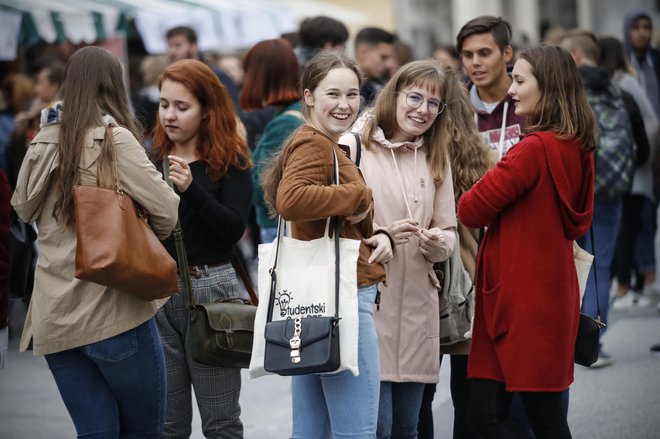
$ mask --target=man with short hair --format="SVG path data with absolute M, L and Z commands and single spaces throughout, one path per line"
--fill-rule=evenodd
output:
M 301 68 L 303 70 L 311 58 L 317 53 L 322 50 L 329 50 L 341 53 L 344 51 L 346 42 L 349 36 L 348 28 L 342 22 L 327 16 L 308 17 L 301 23 L 298 34 L 299 44 L 294 50 Z
M 470 100 L 475 110 L 479 130 L 485 143 L 498 152 L 500 159 L 515 144 L 519 141 L 522 136 L 525 125 L 524 117 L 516 115 L 513 100 L 507 93 L 512 81 L 508 68 L 513 56 L 513 50 L 510 43 L 511 35 L 511 25 L 500 17 L 488 16 L 479 16 L 469 21 L 462 27 L 457 36 L 457 48 L 463 67 L 469 78 L 468 84 Z
M 184 59 L 194 59 L 202 61 L 201 55 L 197 41 L 197 34 L 195 30 L 188 26 L 178 26 L 168 30 L 165 35 L 167 40 L 167 54 L 172 62 L 178 61 Z M 236 111 L 240 114 L 239 93 L 235 83 L 226 73 L 213 66 L 209 66 L 218 77 L 229 93 Z
M 383 29 L 375 27 L 367 27 L 358 32 L 355 39 L 355 60 L 362 73 L 366 76 L 360 89 L 360 93 L 362 100 L 361 109 L 372 105 L 377 95 L 384 86 L 388 79 L 388 70 L 394 61 L 394 43 L 395 39 L 394 35 Z
M 594 263 L 594 269 L 598 278 L 598 289 L 596 289 L 593 273 L 589 277 L 582 307 L 583 312 L 594 318 L 598 316 L 606 324 L 609 311 L 610 269 L 620 225 L 623 196 L 630 191 L 634 169 L 634 157 L 633 134 L 626 102 L 623 92 L 611 82 L 606 72 L 598 66 L 600 51 L 597 41 L 591 33 L 584 31 L 574 31 L 567 34 L 560 42 L 560 46 L 570 52 L 578 67 L 587 97 L 596 118 L 599 135 L 599 145 L 595 152 L 595 173 L 593 223 L 592 228 L 596 251 Z M 598 360 L 590 367 L 595 368 L 611 365 L 611 359 L 609 355 L 601 351 Z M 580 246 L 594 254 L 590 239 L 586 236 L 579 240 Z

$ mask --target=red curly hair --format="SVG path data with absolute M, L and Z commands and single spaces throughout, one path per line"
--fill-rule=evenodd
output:
M 164 70 L 159 79 L 159 89 L 165 80 L 177 82 L 186 87 L 199 102 L 203 110 L 202 114 L 208 114 L 207 118 L 202 119 L 199 128 L 197 150 L 201 158 L 207 165 L 207 173 L 211 179 L 216 180 L 226 173 L 230 165 L 239 169 L 246 169 L 250 167 L 249 151 L 246 142 L 239 133 L 237 118 L 229 94 L 216 75 L 206 64 L 197 60 L 188 59 L 174 62 Z M 158 117 L 155 129 L 153 149 L 158 160 L 162 160 L 173 148 L 173 143 L 168 137 L 160 122 Z

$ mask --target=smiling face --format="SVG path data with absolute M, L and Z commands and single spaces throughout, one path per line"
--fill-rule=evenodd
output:
M 425 87 L 421 87 L 416 85 L 405 88 L 398 93 L 396 104 L 396 123 L 397 127 L 390 141 L 394 142 L 411 141 L 425 133 L 432 125 L 438 115 L 434 112 L 429 111 L 429 107 L 437 109 L 441 105 L 441 96 L 436 92 L 431 92 Z M 413 103 L 419 106 L 415 107 L 409 103 Z
M 514 66 L 512 75 L 513 81 L 507 93 L 513 98 L 515 105 L 515 114 L 521 116 L 525 116 L 530 114 L 541 97 L 541 93 L 539 89 L 537 80 L 533 73 L 533 69 L 529 62 L 523 59 L 519 59 Z
M 498 45 L 493 35 L 489 31 L 488 33 L 476 34 L 470 36 L 465 39 L 462 45 L 461 54 L 461 60 L 464 68 L 471 80 L 477 87 L 487 89 L 495 87 L 506 80 L 507 73 L 506 69 L 507 63 L 511 61 L 512 57 L 512 50 L 509 45 L 502 51 Z
M 181 83 L 169 80 L 164 80 L 161 86 L 160 95 L 160 102 L 158 114 L 160 123 L 168 137 L 178 148 L 193 147 L 197 147 L 197 137 L 203 115 L 201 105 L 198 99 Z
M 331 69 L 319 83 L 313 92 L 308 89 L 304 89 L 304 98 L 306 106 L 309 107 L 311 124 L 334 140 L 338 140 L 339 136 L 348 130 L 356 118 L 360 103 L 359 94 L 359 82 L 356 73 L 350 69 L 342 67 Z

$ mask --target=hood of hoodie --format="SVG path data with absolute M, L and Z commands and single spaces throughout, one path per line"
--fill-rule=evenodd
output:
M 567 239 L 574 240 L 584 235 L 591 225 L 594 201 L 594 192 L 593 188 L 594 176 L 594 169 L 593 154 L 583 150 L 574 139 L 575 145 L 568 146 L 563 143 L 558 144 L 554 133 L 548 132 L 538 132 L 530 134 L 540 137 L 547 146 L 544 148 L 550 174 L 560 199 L 560 209 L 563 222 L 564 233 Z M 569 147 L 578 148 L 581 155 L 582 173 L 582 180 L 577 188 L 570 178 L 571 173 L 565 164 L 575 157 L 568 157 L 564 150 Z
M 633 9 L 625 15 L 624 19 L 623 32 L 623 40 L 624 50 L 627 58 L 629 59 L 632 50 L 630 34 L 630 28 L 633 21 L 639 18 L 648 18 L 652 26 L 653 24 L 652 19 L 648 12 L 642 9 Z
M 578 69 L 584 86 L 595 91 L 609 91 L 612 84 L 605 70 L 591 66 L 580 66 Z
M 371 140 L 381 146 L 390 150 L 396 150 L 400 149 L 403 151 L 409 150 L 414 151 L 424 146 L 424 140 L 421 135 L 412 141 L 392 142 L 386 138 L 383 131 L 380 127 L 376 127 Z M 351 131 L 356 132 L 362 132 L 367 122 L 374 118 L 372 110 L 367 110 L 357 119 L 352 128 Z

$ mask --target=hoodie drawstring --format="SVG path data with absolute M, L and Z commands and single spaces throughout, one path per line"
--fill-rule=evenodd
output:
M 503 110 L 502 118 L 502 122 L 500 136 L 498 147 L 499 158 L 501 159 L 503 155 L 504 150 L 504 146 L 506 131 L 507 114 L 508 110 L 509 102 L 505 100 Z
M 404 200 L 409 218 L 413 218 L 407 197 L 401 174 L 399 170 L 395 155 L 393 149 L 390 149 L 391 154 L 393 158 L 395 169 L 397 173 Z M 415 153 L 416 153 L 416 149 L 415 148 Z M 416 164 L 415 167 L 416 169 Z
M 417 148 L 414 148 L 414 180 L 413 178 L 414 186 L 414 202 L 417 203 L 418 201 L 418 185 L 416 184 L 417 176 L 418 176 L 417 169 Z

